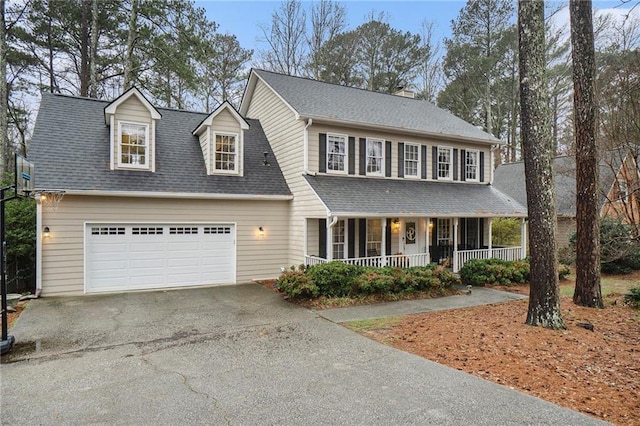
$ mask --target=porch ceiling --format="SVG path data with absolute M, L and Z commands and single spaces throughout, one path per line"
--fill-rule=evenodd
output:
M 513 199 L 488 184 L 470 184 L 460 183 L 367 178 L 362 177 L 318 176 L 305 175 L 305 178 L 333 215 L 344 216 L 360 215 L 365 216 L 403 216 L 454 217 L 525 217 L 527 212 L 525 207 Z

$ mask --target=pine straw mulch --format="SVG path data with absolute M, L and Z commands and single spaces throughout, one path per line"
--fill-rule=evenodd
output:
M 397 318 L 383 329 L 362 331 L 365 336 L 397 348 L 521 391 L 571 409 L 620 425 L 640 425 L 640 312 L 624 305 L 620 294 L 605 297 L 606 308 L 601 310 L 575 306 L 569 296 L 561 297 L 561 309 L 567 329 L 556 331 L 525 325 L 528 301 L 523 300 L 493 305 L 413 315 Z M 519 286 L 508 290 L 528 294 L 528 286 Z M 576 323 L 592 323 L 594 331 L 578 327 Z

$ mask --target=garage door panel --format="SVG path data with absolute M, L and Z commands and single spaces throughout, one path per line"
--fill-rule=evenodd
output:
M 235 226 L 225 224 L 162 225 L 156 224 L 92 224 L 87 226 L 87 236 L 85 240 L 87 292 L 96 292 L 215 284 L 235 283 Z

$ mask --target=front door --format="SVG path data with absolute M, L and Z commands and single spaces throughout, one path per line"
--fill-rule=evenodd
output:
M 407 219 L 403 221 L 403 227 L 400 240 L 402 254 L 409 255 L 417 254 L 421 252 L 420 247 L 422 239 L 420 236 L 420 230 L 419 221 L 415 219 Z

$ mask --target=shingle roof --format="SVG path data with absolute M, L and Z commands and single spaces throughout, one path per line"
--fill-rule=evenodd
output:
M 379 179 L 359 177 L 346 177 L 319 175 L 315 176 L 305 175 L 306 180 L 333 214 L 346 214 L 351 213 L 374 216 L 379 215 L 412 215 L 461 217 L 526 216 L 526 208 L 490 185 L 392 179 Z
M 570 156 L 559 156 L 554 158 L 553 167 L 554 179 L 556 190 L 557 214 L 561 216 L 570 216 L 572 217 L 576 215 L 576 171 L 575 158 Z M 520 203 L 526 206 L 526 192 L 524 162 L 518 162 L 499 165 L 494 173 L 493 185 L 502 192 L 512 197 Z M 611 168 L 602 163 L 599 170 L 599 177 L 601 189 L 607 191 L 613 182 L 614 178 Z M 604 194 L 601 198 L 601 204 L 605 202 Z
M 491 143 L 500 143 L 497 139 L 482 130 L 427 101 L 369 91 L 361 89 L 337 85 L 299 77 L 289 76 L 256 69 L 252 71 L 261 78 L 274 90 L 302 117 L 386 127 L 416 133 L 430 134 L 436 136 L 470 139 Z
M 59 95 L 43 94 L 28 158 L 36 162 L 35 183 L 36 189 L 67 190 L 139 191 L 144 192 L 258 195 L 291 195 L 274 155 L 269 156 L 270 167 L 264 166 L 263 152 L 272 152 L 258 120 L 248 120 L 251 129 L 245 130 L 244 145 L 244 176 L 208 176 L 198 138 L 190 133 L 208 114 L 161 109 L 162 119 L 157 122 L 156 133 L 156 172 L 116 170 L 110 170 L 109 163 L 110 148 L 109 129 L 104 122 L 103 109 L 109 102 Z

